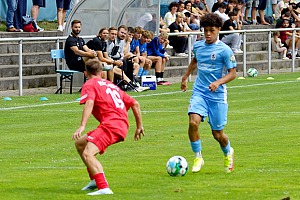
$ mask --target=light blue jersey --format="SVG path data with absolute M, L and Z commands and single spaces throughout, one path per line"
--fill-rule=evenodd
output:
M 225 75 L 229 69 L 236 68 L 236 61 L 232 50 L 226 44 L 219 40 L 212 44 L 206 44 L 204 39 L 195 43 L 193 49 L 195 57 L 197 61 L 197 66 L 198 70 L 196 79 L 193 87 L 193 95 L 201 95 L 205 99 L 216 102 L 223 102 L 227 103 L 227 93 L 226 84 L 220 85 L 216 91 L 212 93 L 209 89 L 209 85 L 213 82 L 221 78 Z

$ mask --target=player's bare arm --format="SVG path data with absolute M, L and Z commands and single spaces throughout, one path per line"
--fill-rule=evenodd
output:
M 93 58 L 97 56 L 96 52 L 94 51 L 90 51 L 88 52 L 81 50 L 76 46 L 72 46 L 71 49 L 75 54 L 83 57 L 88 57 Z
M 194 58 L 193 58 L 187 69 L 186 73 L 183 75 L 181 85 L 181 89 L 184 93 L 186 91 L 188 87 L 187 86 L 187 80 L 190 74 L 194 73 L 193 72 L 197 67 L 197 60 Z
M 83 110 L 81 123 L 80 127 L 76 130 L 72 137 L 72 139 L 76 141 L 77 140 L 81 137 L 81 135 L 84 130 L 88 120 L 92 112 L 94 105 L 94 101 L 92 100 L 87 100 L 84 106 Z
M 143 135 L 144 137 L 144 130 L 142 121 L 142 117 L 140 108 L 140 104 L 136 101 L 132 107 L 131 107 L 135 118 L 136 124 L 136 129 L 134 137 L 135 141 L 139 140 Z
M 227 83 L 235 79 L 236 75 L 236 68 L 233 68 L 228 70 L 228 74 L 225 75 L 225 76 L 218 80 L 214 82 L 209 85 L 209 90 L 211 90 L 211 92 L 215 92 L 220 85 Z

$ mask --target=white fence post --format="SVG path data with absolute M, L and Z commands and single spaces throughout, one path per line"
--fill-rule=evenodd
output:
M 23 53 L 22 52 L 22 40 L 20 40 L 19 43 L 19 50 L 18 48 L 19 54 L 19 62 L 18 60 L 19 64 L 19 96 L 22 96 L 23 94 L 23 80 L 22 76 L 23 78 L 22 74 L 23 70 L 22 63 L 23 63 L 22 58 Z

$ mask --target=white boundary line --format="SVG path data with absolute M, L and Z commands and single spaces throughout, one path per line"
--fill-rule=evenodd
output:
M 0 108 L 0 111 L 16 110 L 19 109 L 33 108 L 46 106 L 59 105 L 69 104 L 77 102 L 78 104 L 78 101 L 70 101 L 68 102 L 49 103 L 43 104 L 33 105 L 21 106 L 4 108 Z M 251 87 L 269 85 L 273 85 L 290 83 L 299 82 L 299 81 L 295 80 L 297 81 L 289 81 L 275 82 L 256 84 L 247 85 L 235 86 L 227 87 L 228 89 L 241 88 Z M 169 92 L 153 94 L 149 94 L 136 96 L 131 96 L 135 98 L 143 97 L 158 96 L 163 95 L 167 95 L 179 93 L 182 93 L 182 91 L 176 91 L 174 92 Z M 186 92 L 190 92 L 193 90 L 189 90 Z

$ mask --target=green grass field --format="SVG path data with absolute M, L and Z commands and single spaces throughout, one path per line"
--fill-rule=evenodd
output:
M 126 141 L 109 147 L 104 155 L 97 158 L 102 162 L 109 184 L 115 195 L 93 197 L 99 199 L 184 199 L 271 199 L 277 200 L 289 197 L 293 199 L 300 199 L 300 166 L 299 143 L 300 107 L 299 101 L 300 91 L 300 81 L 296 80 L 300 73 L 287 73 L 283 74 L 273 74 L 274 80 L 267 80 L 267 75 L 261 75 L 256 78 L 236 79 L 228 85 L 229 106 L 228 121 L 225 131 L 228 135 L 235 150 L 235 170 L 229 174 L 223 173 L 223 156 L 217 142 L 213 139 L 207 122 L 202 123 L 200 127 L 205 165 L 199 174 L 194 174 L 189 171 L 184 177 L 170 177 L 166 172 L 165 166 L 167 161 L 171 156 L 178 155 L 184 156 L 192 166 L 194 156 L 191 150 L 187 134 L 188 118 L 186 113 L 192 88 L 192 82 L 187 93 L 180 92 L 179 83 L 171 86 L 159 86 L 157 90 L 140 93 L 131 93 L 141 104 L 146 135 L 141 141 L 134 142 L 133 137 L 135 126 L 133 115 L 130 110 L 129 115 L 131 126 Z M 12 101 L 0 100 L 0 124 L 1 128 L 0 163 L 1 168 L 0 183 L 0 199 L 16 200 L 25 199 L 92 199 L 79 189 L 89 182 L 86 170 L 75 149 L 71 136 L 80 123 L 82 107 L 74 100 L 79 97 L 79 93 L 71 95 L 67 94 L 59 95 L 54 94 L 16 97 L 12 97 Z M 91 118 L 86 130 L 94 129 L 97 125 L 96 120 Z M 40 101 L 40 96 L 46 96 L 49 101 Z

